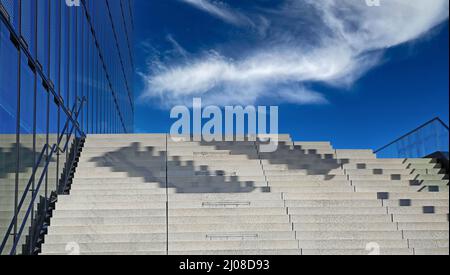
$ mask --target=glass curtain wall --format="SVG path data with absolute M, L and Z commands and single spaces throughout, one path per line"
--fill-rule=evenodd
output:
M 41 198 L 49 198 L 51 192 L 56 190 L 68 158 L 71 146 L 76 138 L 84 134 L 96 134 L 129 133 L 133 132 L 134 103 L 133 98 L 133 77 L 134 67 L 132 41 L 133 23 L 132 0 L 81 0 L 79 6 L 68 6 L 65 0 L 0 0 L 0 207 L 0 240 L 6 241 L 1 254 L 9 254 L 14 241 L 19 240 L 18 254 L 22 253 L 22 245 L 36 215 L 37 204 Z M 33 206 L 29 208 L 33 191 L 39 194 Z M 30 190 L 26 193 L 23 206 L 19 209 L 21 199 L 29 184 Z M 18 233 L 22 223 L 27 225 L 21 237 Z M 59 144 L 60 149 L 52 154 L 51 146 Z M 3 238 L 11 227 L 11 237 Z M 30 208 L 30 216 L 25 220 L 25 214 Z M 80 130 L 72 133 L 72 129 Z M 66 143 L 68 148 L 64 150 Z

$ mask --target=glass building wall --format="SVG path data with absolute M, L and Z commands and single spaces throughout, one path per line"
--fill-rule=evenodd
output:
M 48 198 L 56 190 L 68 158 L 71 146 L 78 136 L 97 133 L 133 133 L 134 104 L 133 99 L 133 76 L 134 68 L 132 40 L 133 27 L 132 0 L 80 0 L 80 5 L 76 5 L 77 1 L 55 0 L 0 0 L 0 208 L 0 253 L 8 255 L 15 240 L 20 244 L 16 253 L 22 253 L 22 245 L 35 216 L 35 211 L 40 198 Z M 33 207 L 29 207 L 34 193 L 39 194 Z M 27 224 L 19 241 L 21 224 Z M 52 146 L 58 146 L 58 150 L 53 151 Z M 29 217 L 24 219 L 29 208 Z M 22 196 L 24 203 L 20 208 Z M 75 3 L 70 7 L 67 3 Z

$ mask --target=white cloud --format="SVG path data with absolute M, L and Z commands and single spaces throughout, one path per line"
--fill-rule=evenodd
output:
M 249 35 L 252 34 L 260 40 L 243 54 L 233 58 L 227 57 L 224 53 L 212 52 L 202 53 L 195 56 L 188 56 L 180 62 L 169 62 L 157 68 L 152 68 L 148 74 L 142 75 L 147 85 L 142 98 L 160 99 L 168 107 L 174 104 L 190 102 L 194 96 L 201 96 L 206 103 L 223 104 L 253 104 L 259 99 L 269 98 L 274 102 L 286 102 L 298 104 L 320 104 L 328 102 L 322 94 L 304 88 L 309 83 L 319 82 L 327 85 L 348 86 L 379 63 L 384 50 L 419 38 L 431 29 L 448 18 L 449 0 L 399 0 L 381 1 L 381 7 L 368 7 L 364 0 L 303 0 L 284 0 L 283 5 L 277 9 L 252 11 L 250 16 L 258 19 L 264 18 L 264 34 L 249 27 Z M 221 8 L 205 0 L 182 0 L 236 25 L 241 25 L 243 17 L 226 7 Z M 176 41 L 171 38 L 174 45 L 182 49 Z
M 220 2 L 211 3 L 209 0 L 179 0 L 189 4 L 195 7 L 223 20 L 228 23 L 236 25 L 246 25 L 251 23 L 250 19 L 243 15 L 235 11 L 230 10 L 224 3 Z

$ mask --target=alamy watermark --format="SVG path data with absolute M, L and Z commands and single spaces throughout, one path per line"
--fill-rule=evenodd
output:
M 81 4 L 81 0 L 65 0 L 67 6 L 70 7 L 79 7 Z
M 377 7 L 381 6 L 381 0 L 365 0 L 367 6 L 372 7 Z
M 203 107 L 201 98 L 193 98 L 192 115 L 190 109 L 186 106 L 177 106 L 171 109 L 170 119 L 177 119 L 173 124 L 170 131 L 171 138 L 175 141 L 183 141 L 190 137 L 195 141 L 213 142 L 226 141 L 259 141 L 260 152 L 266 153 L 275 152 L 278 148 L 279 139 L 278 130 L 278 106 L 225 106 L 223 111 L 220 107 L 212 105 Z

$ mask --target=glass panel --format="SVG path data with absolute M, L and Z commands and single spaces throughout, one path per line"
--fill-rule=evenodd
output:
M 26 186 L 32 175 L 32 171 L 35 159 L 34 148 L 34 106 L 35 84 L 35 75 L 28 64 L 28 60 L 25 55 L 21 55 L 20 96 L 20 125 L 19 132 L 20 136 L 19 155 L 19 185 L 18 192 L 20 197 L 25 192 Z M 20 211 L 25 213 L 29 205 L 31 196 L 27 196 L 25 203 Z M 18 225 L 20 226 L 23 220 L 19 218 Z M 30 223 L 30 219 L 29 218 L 27 222 L 27 228 Z M 21 243 L 26 239 L 23 236 Z
M 18 53 L 16 49 L 10 41 L 9 37 L 9 33 L 3 23 L 0 23 L 0 123 L 0 215 L 0 238 L 3 239 L 7 230 L 7 228 L 14 215 L 15 201 L 15 173 L 17 165 L 17 145 L 16 141 L 17 119 L 17 107 L 18 59 Z
M 448 159 L 449 145 L 448 141 L 449 139 L 449 132 L 448 127 L 438 120 L 433 120 L 409 134 L 398 140 L 392 144 L 377 152 L 378 157 L 385 158 L 421 158 L 429 156 L 434 153 L 439 152 L 446 154 Z

